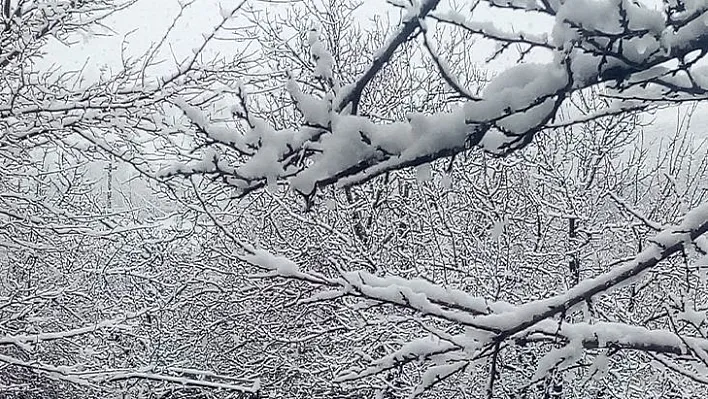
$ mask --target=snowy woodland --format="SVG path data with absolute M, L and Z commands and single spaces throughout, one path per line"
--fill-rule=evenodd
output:
M 708 135 L 700 120 L 708 109 L 708 0 L 189 0 L 0 0 L 0 398 L 353 398 L 699 398 L 708 396 Z M 155 37 L 132 27 L 134 10 L 161 3 L 170 17 Z M 66 54 L 94 42 L 118 44 L 113 65 Z

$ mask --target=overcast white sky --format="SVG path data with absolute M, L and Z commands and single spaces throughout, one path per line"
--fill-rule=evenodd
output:
M 158 41 L 171 24 L 173 19 L 178 13 L 180 8 L 178 0 L 140 0 L 135 5 L 111 18 L 105 22 L 118 34 L 107 38 L 87 38 L 77 45 L 69 47 L 58 44 L 51 46 L 49 60 L 59 59 L 61 64 L 67 68 L 82 65 L 87 58 L 91 60 L 87 72 L 87 76 L 97 76 L 100 66 L 107 65 L 116 68 L 120 66 L 121 38 L 125 38 L 130 44 L 130 52 L 136 55 L 144 52 L 150 44 Z M 220 4 L 235 4 L 236 0 L 198 0 L 185 11 L 185 16 L 171 35 L 170 43 L 175 51 L 187 56 L 193 47 L 199 44 L 202 33 L 209 32 L 213 26 L 220 21 Z M 509 14 L 495 10 L 493 13 L 479 6 L 474 15 L 481 20 L 492 21 L 499 26 L 507 29 L 531 31 L 550 30 L 546 22 L 532 18 L 512 19 Z M 394 21 L 400 11 L 382 0 L 363 0 L 363 4 L 357 11 L 358 23 L 366 26 L 374 15 L 382 15 L 388 13 Z M 482 62 L 494 48 L 490 46 L 481 46 L 484 50 L 477 53 L 476 61 Z M 253 2 L 261 7 L 269 7 L 273 10 L 283 9 L 289 6 L 283 4 L 266 6 L 259 2 Z M 498 69 L 504 66 L 496 63 L 491 68 Z M 228 44 L 222 42 L 224 51 L 228 51 Z M 510 55 L 507 60 L 511 62 L 514 58 Z

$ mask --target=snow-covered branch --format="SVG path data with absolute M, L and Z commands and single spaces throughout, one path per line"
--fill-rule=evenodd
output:
M 379 277 L 364 271 L 344 272 L 336 279 L 301 271 L 295 263 L 285 258 L 265 254 L 243 258 L 256 266 L 270 271 L 274 275 L 324 286 L 328 289 L 314 297 L 318 300 L 350 296 L 390 304 L 415 311 L 420 316 L 444 321 L 467 329 L 467 333 L 454 335 L 439 333 L 410 342 L 361 371 L 352 371 L 339 378 L 344 381 L 371 376 L 413 361 L 430 361 L 434 364 L 449 364 L 455 372 L 463 369 L 466 364 L 488 357 L 490 348 L 509 343 L 526 346 L 531 343 L 558 342 L 563 344 L 565 352 L 550 352 L 547 356 L 564 360 L 565 368 L 574 364 L 580 355 L 567 356 L 560 354 L 570 351 L 609 349 L 614 351 L 627 350 L 658 353 L 692 359 L 700 363 L 708 351 L 708 339 L 701 335 L 688 335 L 665 329 L 652 329 L 642 326 L 616 322 L 581 322 L 565 319 L 571 313 L 620 287 L 629 285 L 640 276 L 690 246 L 708 231 L 708 205 L 704 204 L 687 213 L 679 224 L 666 228 L 648 240 L 649 244 L 631 260 L 625 260 L 605 273 L 582 281 L 562 294 L 517 305 L 473 296 L 460 290 L 448 288 L 422 280 L 410 280 L 391 276 Z M 539 363 L 540 375 L 558 367 L 554 360 L 544 360 L 548 364 L 555 364 L 546 369 Z M 422 386 L 434 385 L 424 377 Z M 431 368 L 430 372 L 440 377 L 435 368 Z
M 423 1 L 414 9 L 408 10 L 396 33 L 376 52 L 370 65 L 351 85 L 344 85 L 337 97 L 297 94 L 298 109 L 306 121 L 318 121 L 316 129 L 310 124 L 288 129 L 273 129 L 263 120 L 246 127 L 245 146 L 241 150 L 245 156 L 234 158 L 218 155 L 192 163 L 182 163 L 163 171 L 163 177 L 178 174 L 204 174 L 222 177 L 245 194 L 276 180 L 285 180 L 302 194 L 311 195 L 316 188 L 330 185 L 353 186 L 394 170 L 425 164 L 440 158 L 448 157 L 478 146 L 495 153 L 509 153 L 527 146 L 538 132 L 553 126 L 567 125 L 573 121 L 558 122 L 560 109 L 572 93 L 601 84 L 627 97 L 612 104 L 608 111 L 599 111 L 597 117 L 631 109 L 645 109 L 648 105 L 641 97 L 671 101 L 677 97 L 704 95 L 703 70 L 695 63 L 703 57 L 702 45 L 708 38 L 704 23 L 707 17 L 699 7 L 692 13 L 675 10 L 660 11 L 643 4 L 629 1 L 609 2 L 574 0 L 551 7 L 542 2 L 530 8 L 509 4 L 491 4 L 497 8 L 509 8 L 518 12 L 553 9 L 553 30 L 545 34 L 505 33 L 490 23 L 483 24 L 473 21 L 474 17 L 452 12 L 430 14 L 438 5 L 438 1 Z M 390 123 L 379 123 L 366 116 L 344 110 L 345 106 L 353 103 L 395 52 L 430 18 L 464 29 L 475 35 L 508 45 L 518 43 L 551 53 L 553 61 L 545 64 L 525 63 L 510 67 L 492 80 L 481 97 L 462 104 L 455 112 L 432 114 L 410 113 L 407 120 Z M 675 60 L 681 61 L 677 70 L 664 65 Z M 205 132 L 216 144 L 223 139 Z M 432 54 L 440 66 L 439 54 Z M 195 118 L 193 109 L 188 115 Z

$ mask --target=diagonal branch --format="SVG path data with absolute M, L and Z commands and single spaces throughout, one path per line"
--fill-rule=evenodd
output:
M 412 37 L 416 30 L 420 25 L 419 20 L 425 18 L 429 13 L 435 9 L 441 0 L 423 0 L 417 10 L 413 9 L 408 11 L 408 15 L 404 20 L 398 30 L 380 50 L 376 53 L 372 62 L 367 69 L 348 89 L 338 102 L 335 102 L 334 111 L 338 113 L 342 112 L 347 106 L 352 105 L 352 114 L 356 114 L 360 98 L 363 91 L 369 83 L 390 59 L 398 48 Z

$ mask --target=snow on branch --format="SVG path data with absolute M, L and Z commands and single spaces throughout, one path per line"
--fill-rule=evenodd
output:
M 243 393 L 257 393 L 260 389 L 260 380 L 256 379 L 252 380 L 238 379 L 238 382 L 234 382 L 232 377 L 224 376 L 209 372 L 204 372 L 200 370 L 178 370 L 183 375 L 171 375 L 145 371 L 118 372 L 110 374 L 101 378 L 107 382 L 116 382 L 128 380 L 150 380 L 160 382 L 175 384 L 188 387 L 196 387 L 232 391 Z
M 647 108 L 650 104 L 703 98 L 708 92 L 705 68 L 699 65 L 706 53 L 704 44 L 708 39 L 708 15 L 702 2 L 689 10 L 681 8 L 658 10 L 642 3 L 625 0 L 609 1 L 572 0 L 561 3 L 537 2 L 488 2 L 493 9 L 506 8 L 518 13 L 537 12 L 552 20 L 552 29 L 545 34 L 518 32 L 508 33 L 492 24 L 474 21 L 473 17 L 452 12 L 435 12 L 441 1 L 422 1 L 408 7 L 400 25 L 373 57 L 367 68 L 353 83 L 335 88 L 334 98 L 330 93 L 317 96 L 301 93 L 294 78 L 288 84 L 288 91 L 293 95 L 304 122 L 299 128 L 277 129 L 250 123 L 245 134 L 254 148 L 246 154 L 231 158 L 227 148 L 224 154 L 199 161 L 179 163 L 163 171 L 160 176 L 203 174 L 220 177 L 246 194 L 275 180 L 286 181 L 302 194 L 311 196 L 318 187 L 331 185 L 352 186 L 391 171 L 424 164 L 480 146 L 493 153 L 506 154 L 523 148 L 542 130 L 576 123 L 571 121 L 559 121 L 559 109 L 573 92 L 598 85 L 608 85 L 616 99 L 606 111 L 600 110 L 590 118 Z M 471 99 L 452 112 L 429 114 L 408 113 L 407 119 L 389 123 L 381 123 L 359 113 L 357 106 L 362 93 L 405 42 L 428 30 L 425 22 L 430 19 L 499 43 L 502 52 L 517 44 L 551 54 L 553 60 L 547 64 L 520 63 L 498 74 L 489 84 L 480 98 L 472 98 L 446 68 L 439 68 L 461 98 Z M 331 72 L 331 54 L 323 49 L 320 32 L 313 31 L 309 39 L 316 62 L 316 76 L 328 78 Z M 196 116 L 193 108 L 183 106 L 189 118 L 202 127 L 207 116 Z M 224 134 L 212 134 L 208 130 L 203 133 L 218 146 Z M 440 54 L 431 54 L 438 66 L 446 65 Z
M 222 375 L 207 371 L 177 368 L 168 368 L 164 370 L 153 367 L 140 368 L 133 370 L 113 370 L 109 369 L 101 370 L 86 370 L 82 367 L 74 366 L 56 366 L 40 362 L 29 362 L 6 355 L 0 354 L 0 363 L 26 368 L 44 374 L 50 378 L 88 387 L 99 387 L 128 380 L 147 380 L 159 383 L 175 384 L 179 386 L 204 388 L 231 391 L 242 393 L 257 393 L 261 388 L 260 380 L 239 378 Z
M 14 345 L 22 349 L 31 350 L 32 344 L 49 341 L 70 338 L 93 333 L 99 330 L 109 330 L 114 329 L 121 330 L 130 329 L 132 326 L 123 323 L 133 316 L 119 319 L 107 320 L 89 326 L 62 331 L 33 334 L 10 335 L 0 336 L 0 346 L 10 344 Z
M 681 334 L 667 329 L 652 329 L 642 326 L 618 322 L 598 321 L 594 322 L 565 320 L 566 316 L 583 304 L 598 300 L 599 296 L 632 283 L 639 276 L 700 240 L 708 230 L 708 203 L 689 211 L 677 225 L 667 227 L 648 240 L 649 244 L 633 258 L 595 277 L 582 281 L 562 294 L 517 305 L 470 295 L 460 290 L 448 288 L 419 279 L 410 280 L 392 276 L 379 277 L 365 271 L 341 272 L 340 278 L 330 278 L 300 270 L 294 262 L 262 251 L 243 259 L 277 276 L 304 281 L 329 288 L 319 296 L 329 299 L 342 296 L 348 296 L 381 302 L 414 311 L 422 324 L 425 319 L 442 321 L 466 329 L 466 333 L 450 335 L 434 328 L 427 328 L 430 335 L 413 340 L 361 370 L 349 370 L 339 377 L 339 381 L 348 381 L 376 375 L 414 361 L 421 361 L 433 364 L 424 375 L 421 384 L 414 395 L 466 368 L 468 364 L 492 357 L 506 345 L 526 345 L 530 343 L 563 343 L 560 349 L 550 351 L 539 363 L 536 378 L 540 378 L 558 368 L 570 367 L 580 359 L 584 350 L 610 349 L 614 351 L 631 350 L 679 357 L 683 361 L 690 359 L 699 363 L 708 356 L 708 339 L 700 335 Z

